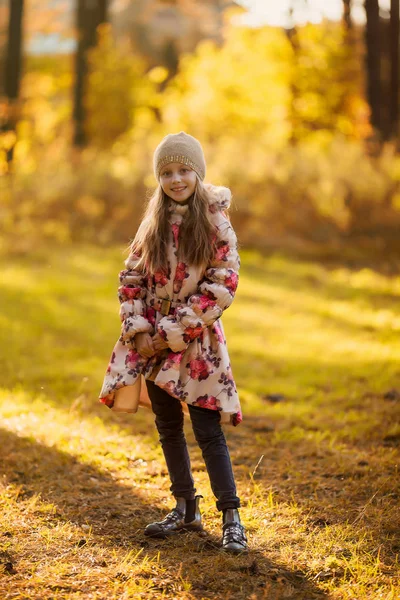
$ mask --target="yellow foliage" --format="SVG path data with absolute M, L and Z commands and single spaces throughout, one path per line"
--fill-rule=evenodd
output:
M 23 109 L 16 136 L 12 133 L 0 135 L 0 173 L 7 173 L 6 150 L 15 142 L 13 203 L 0 202 L 1 215 L 9 231 L 38 241 L 43 236 L 67 239 L 69 235 L 57 233 L 56 220 L 71 237 L 106 241 L 132 237 L 142 212 L 147 187 L 153 187 L 152 154 L 163 134 L 185 130 L 202 140 L 207 162 L 207 180 L 233 188 L 233 215 L 243 243 L 267 244 L 288 233 L 324 244 L 365 225 L 395 226 L 399 215 L 400 156 L 388 145 L 377 159 L 369 157 L 362 142 L 370 134 L 369 111 L 363 95 L 362 68 L 358 45 L 345 38 L 340 23 L 325 22 L 319 25 L 305 25 L 289 36 L 282 30 L 270 27 L 250 28 L 225 25 L 223 45 L 208 40 L 200 43 L 193 54 L 182 55 L 177 73 L 171 80 L 164 66 L 149 67 L 142 61 L 114 43 L 108 24 L 99 28 L 99 45 L 90 52 L 85 104 L 88 145 L 83 152 L 71 148 L 73 64 L 70 58 L 50 57 L 31 58 L 22 83 Z
M 161 66 L 157 66 L 150 70 L 147 74 L 147 75 L 152 82 L 157 83 L 161 83 L 165 81 L 167 79 L 168 75 L 168 69 L 165 69 L 167 68 Z
M 87 114 L 85 126 L 90 142 L 96 146 L 106 148 L 110 147 L 117 137 L 136 125 L 136 115 L 138 111 L 143 118 L 142 110 L 157 105 L 157 84 L 166 78 L 165 68 L 159 67 L 146 74 L 146 65 L 142 60 L 116 47 L 114 43 L 109 25 L 102 25 L 98 30 L 98 46 L 89 52 L 89 72 L 85 102 Z
M 216 141 L 221 135 L 240 136 L 254 135 L 263 138 L 266 144 L 278 147 L 287 142 L 290 133 L 289 116 L 291 66 L 290 62 L 291 48 L 282 31 L 271 28 L 263 28 L 255 31 L 244 28 L 230 28 L 223 48 L 218 48 L 213 42 L 207 41 L 200 43 L 194 56 L 188 55 L 181 60 L 179 73 L 164 94 L 163 117 L 165 127 L 170 130 L 186 128 L 206 139 Z
M 293 96 L 293 139 L 302 139 L 324 128 L 332 134 L 341 133 L 351 138 L 362 139 L 371 133 L 368 105 L 362 95 L 362 71 L 360 67 L 361 57 L 355 40 L 350 44 L 346 37 L 346 31 L 339 24 L 324 20 L 320 25 L 309 24 L 298 29 L 293 39 L 294 50 L 293 59 L 293 71 L 295 75 L 292 88 Z
M 8 150 L 12 148 L 15 145 L 16 141 L 16 133 L 13 131 L 8 131 L 6 132 L 1 134 L 0 137 L 0 148 L 4 150 Z
M 104 205 L 102 201 L 90 195 L 82 195 L 78 200 L 76 204 L 76 209 L 83 215 L 90 218 L 95 218 L 103 215 L 104 211 Z

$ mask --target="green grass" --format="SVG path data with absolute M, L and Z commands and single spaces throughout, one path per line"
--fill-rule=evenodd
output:
M 226 429 L 243 507 L 241 513 L 251 542 L 248 556 L 230 557 L 219 550 L 220 522 L 201 457 L 187 421 L 187 432 L 198 493 L 202 493 L 206 535 L 184 534 L 163 542 L 144 538 L 143 527 L 171 507 L 169 484 L 151 413 L 144 410 L 136 415 L 115 415 L 96 401 L 111 350 L 118 334 L 117 272 L 122 266 L 123 250 L 79 247 L 68 250 L 33 251 L 29 257 L 2 259 L 0 291 L 1 420 L 0 547 L 0 598 L 54 599 L 207 598 L 253 599 L 396 599 L 400 597 L 398 554 L 400 523 L 399 502 L 400 378 L 400 277 L 384 275 L 375 270 L 333 266 L 244 252 L 238 296 L 223 318 L 234 371 L 243 404 L 244 422 L 237 428 Z M 270 393 L 284 396 L 279 403 L 269 401 Z

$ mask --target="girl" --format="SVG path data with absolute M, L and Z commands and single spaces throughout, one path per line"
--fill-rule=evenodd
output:
M 156 149 L 154 156 L 154 172 L 159 184 L 150 200 L 142 222 L 131 245 L 126 267 L 120 274 L 119 300 L 122 331 L 111 358 L 99 399 L 109 407 L 113 406 L 115 390 L 135 383 L 140 374 L 144 375 L 171 482 L 171 491 L 176 500 L 176 506 L 162 521 L 148 524 L 144 534 L 154 537 L 165 537 L 181 529 L 202 530 L 199 502 L 200 496 L 196 496 L 184 432 L 182 402 L 187 403 L 195 437 L 201 449 L 218 509 L 223 513 L 223 548 L 236 554 L 247 549 L 247 541 L 238 511 L 240 500 L 237 495 L 230 457 L 221 423 L 228 422 L 237 426 L 242 419 L 239 401 L 232 373 L 220 316 L 231 303 L 237 287 L 239 263 L 236 236 L 226 215 L 232 197 L 229 189 L 203 183 L 206 167 L 203 151 L 199 141 L 182 131 L 165 137 Z

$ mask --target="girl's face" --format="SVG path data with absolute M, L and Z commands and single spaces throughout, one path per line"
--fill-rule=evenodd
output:
M 180 163 L 169 163 L 162 168 L 160 175 L 160 184 L 165 194 L 178 203 L 184 203 L 194 192 L 196 185 L 197 177 L 195 171 L 188 166 Z

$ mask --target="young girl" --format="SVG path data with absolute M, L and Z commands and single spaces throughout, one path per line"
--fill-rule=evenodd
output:
M 182 131 L 165 137 L 156 149 L 154 156 L 154 172 L 159 184 L 150 200 L 142 222 L 131 245 L 126 267 L 120 274 L 119 296 L 122 331 L 111 358 L 100 397 L 103 403 L 112 408 L 116 389 L 135 384 L 140 374 L 144 374 L 171 483 L 171 491 L 176 500 L 176 506 L 162 521 L 149 524 L 145 529 L 145 535 L 163 538 L 181 529 L 202 530 L 199 502 L 200 496 L 196 496 L 183 426 L 184 419 L 181 401 L 187 403 L 194 433 L 203 455 L 217 507 L 223 514 L 223 548 L 236 554 L 247 549 L 247 541 L 238 511 L 240 500 L 237 495 L 230 457 L 221 423 L 239 424 L 242 418 L 220 316 L 233 300 L 238 281 L 239 261 L 236 236 L 226 214 L 230 204 L 231 194 L 229 189 L 203 183 L 206 167 L 203 151 L 199 141 Z

